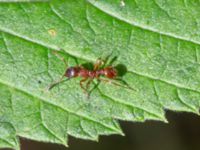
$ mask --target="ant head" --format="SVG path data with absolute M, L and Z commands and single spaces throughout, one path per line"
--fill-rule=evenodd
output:
M 65 76 L 69 78 L 76 77 L 78 75 L 78 71 L 79 69 L 75 67 L 70 67 L 66 70 L 65 75 Z

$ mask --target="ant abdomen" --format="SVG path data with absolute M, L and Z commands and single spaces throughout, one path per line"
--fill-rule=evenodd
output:
M 113 67 L 107 67 L 103 69 L 104 73 L 104 75 L 108 78 L 112 79 L 116 77 L 117 75 L 117 70 Z

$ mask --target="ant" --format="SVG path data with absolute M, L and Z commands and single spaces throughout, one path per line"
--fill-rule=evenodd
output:
M 68 67 L 65 72 L 63 76 L 58 81 L 51 84 L 48 89 L 50 90 L 51 89 L 56 85 L 62 82 L 64 77 L 67 77 L 67 80 L 77 77 L 81 77 L 82 79 L 80 82 L 80 86 L 87 95 L 89 97 L 90 92 L 88 92 L 89 87 L 93 80 L 96 79 L 99 81 L 103 81 L 111 83 L 118 86 L 124 87 L 129 89 L 134 90 L 133 88 L 129 87 L 127 83 L 124 80 L 123 82 L 127 85 L 125 86 L 124 86 L 118 83 L 114 82 L 115 78 L 116 80 L 118 76 L 118 72 L 116 68 L 110 65 L 105 67 L 105 64 L 110 56 L 110 55 L 105 58 L 107 58 L 104 62 L 103 60 L 99 58 L 93 65 L 93 69 L 91 70 L 88 69 L 82 65 L 78 65 L 73 67 Z M 64 58 L 62 58 L 58 55 L 57 54 L 57 52 L 54 52 L 55 55 L 59 57 L 65 64 L 67 67 L 67 63 Z M 85 88 L 83 84 L 85 82 L 88 81 L 86 84 Z M 107 77 L 105 78 L 101 78 L 101 76 Z

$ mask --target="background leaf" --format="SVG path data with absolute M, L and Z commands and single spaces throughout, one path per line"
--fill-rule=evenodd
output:
M 19 149 L 18 136 L 40 141 L 59 143 L 67 146 L 67 136 L 71 135 L 78 138 L 98 140 L 98 135 L 123 134 L 116 119 L 132 121 L 143 121 L 149 119 L 165 121 L 164 109 L 169 109 L 177 111 L 186 111 L 198 113 L 199 109 L 200 92 L 199 39 L 199 23 L 200 13 L 197 1 L 182 1 L 178 0 L 158 1 L 114 1 L 110 0 L 94 1 L 54 0 L 49 2 L 19 3 L 0 3 L 0 96 L 0 130 L 0 147 L 8 147 Z M 128 71 L 122 78 L 137 91 L 133 91 L 109 84 L 101 83 L 91 94 L 90 100 L 85 95 L 79 85 L 80 78 L 70 80 L 57 86 L 50 91 L 45 90 L 51 83 L 62 76 L 66 68 L 63 62 L 52 53 L 56 50 L 67 60 L 69 66 L 90 62 L 94 62 L 97 58 L 106 56 L 112 52 L 113 57 L 118 56 L 113 65 L 125 65 Z

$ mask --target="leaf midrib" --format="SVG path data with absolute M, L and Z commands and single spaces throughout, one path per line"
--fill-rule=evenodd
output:
M 10 147 L 14 148 L 16 146 L 12 144 L 6 140 L 2 138 L 0 138 L 0 140 L 1 140 L 9 145 L 10 145 Z
M 62 48 L 57 47 L 59 46 L 53 45 L 49 45 L 45 43 L 30 38 L 19 34 L 8 29 L 4 28 L 0 26 L 0 31 L 13 36 L 17 37 L 26 41 L 31 42 L 38 45 L 42 46 L 51 50 L 54 49 L 52 50 L 62 51 L 66 53 L 66 54 L 74 57 L 79 59 L 91 62 L 95 62 L 96 61 L 95 58 L 89 57 L 85 57 L 82 55 L 80 55 L 74 51 L 71 51 L 67 50 L 69 51 L 62 50 Z M 127 72 L 147 78 L 151 80 L 158 81 L 168 84 L 181 89 L 184 89 L 199 93 L 200 93 L 200 91 L 196 89 L 192 88 L 185 87 L 185 85 L 174 83 L 169 81 L 163 80 L 159 78 L 156 78 L 152 76 L 142 73 L 138 72 L 134 70 L 128 70 Z

